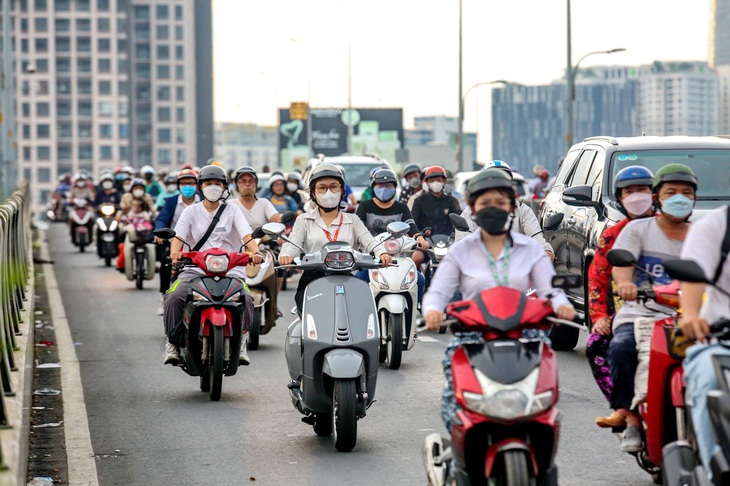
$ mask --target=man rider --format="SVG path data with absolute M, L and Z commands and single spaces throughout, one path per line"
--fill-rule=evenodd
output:
M 140 169 L 140 173 L 141 177 L 145 180 L 145 191 L 155 200 L 162 190 L 162 189 L 159 183 L 155 180 L 156 172 L 154 168 L 149 165 L 145 165 Z
M 399 199 L 399 202 L 407 204 L 411 196 L 422 190 L 421 175 L 421 170 L 419 165 L 415 164 L 410 164 L 404 168 L 403 172 L 402 189 Z
M 176 235 L 181 239 L 175 238 L 171 241 L 171 259 L 173 264 L 177 264 L 182 255 L 181 251 L 183 246 L 182 240 L 194 247 L 205 234 L 224 199 L 224 194 L 227 189 L 227 176 L 224 169 L 217 166 L 210 165 L 202 168 L 198 176 L 198 188 L 205 199 L 184 209 L 175 227 Z M 242 243 L 246 242 L 246 248 L 255 264 L 261 263 L 263 259 L 256 243 L 251 237 L 251 230 L 241 211 L 226 205 L 209 237 L 201 247 L 201 251 L 210 248 L 220 248 L 233 252 L 239 251 Z M 194 268 L 186 268 L 179 276 L 175 283 L 166 294 L 164 300 L 164 315 L 165 333 L 168 337 L 173 329 L 182 319 L 190 281 L 201 274 L 201 270 Z M 180 362 L 179 348 L 167 341 L 163 358 L 165 364 L 175 364 Z M 246 349 L 246 341 L 242 340 L 240 358 L 241 364 L 250 364 Z M 237 266 L 226 274 L 231 277 L 243 278 L 245 270 Z M 253 311 L 253 302 L 249 292 L 243 292 L 247 310 Z M 246 315 L 242 321 L 246 329 L 253 315 Z
M 629 250 L 633 255 L 639 266 L 652 276 L 655 283 L 668 284 L 672 280 L 667 276 L 662 264 L 664 259 L 679 258 L 685 237 L 690 225 L 688 220 L 692 210 L 697 188 L 697 178 L 690 168 L 680 163 L 671 163 L 661 168 L 656 172 L 653 182 L 653 202 L 662 210 L 658 217 L 638 219 L 629 223 L 620 233 L 614 245 L 615 249 Z M 616 293 L 625 303 L 615 315 L 612 326 L 614 336 L 608 348 L 608 356 L 613 386 L 611 394 L 611 407 L 626 417 L 627 427 L 622 437 L 621 452 L 641 452 L 643 427 L 640 414 L 633 408 L 635 376 L 638 364 L 637 345 L 634 334 L 634 321 L 643 318 L 656 318 L 658 314 L 672 314 L 673 310 L 654 303 L 650 308 L 636 302 L 638 288 L 650 289 L 647 273 L 635 271 L 633 267 L 613 267 L 612 274 L 616 287 Z
M 100 177 L 100 190 L 97 191 L 93 204 L 94 208 L 104 203 L 109 203 L 119 205 L 122 197 L 121 193 L 115 189 L 114 184 L 115 179 L 112 174 L 107 173 Z
M 446 180 L 446 172 L 441 166 L 432 166 L 425 171 L 424 181 L 428 186 L 428 192 L 414 201 L 412 214 L 417 227 L 421 229 L 431 228 L 432 234 L 451 235 L 454 230 L 449 218 L 450 213 L 461 214 L 461 207 L 457 199 L 444 193 L 444 187 Z

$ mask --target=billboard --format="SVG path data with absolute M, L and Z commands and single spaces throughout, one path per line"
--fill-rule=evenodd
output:
M 403 112 L 401 108 L 353 108 L 352 112 L 342 108 L 310 108 L 308 120 L 293 120 L 288 109 L 279 109 L 279 166 L 285 170 L 305 166 L 311 156 L 322 153 L 326 156 L 338 156 L 348 153 L 348 123 L 353 123 L 353 138 L 352 142 L 353 154 L 360 155 L 368 153 L 376 154 L 391 162 L 395 162 L 396 152 L 402 148 L 404 139 L 403 126 Z

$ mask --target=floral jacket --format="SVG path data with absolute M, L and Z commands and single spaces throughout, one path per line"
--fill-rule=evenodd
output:
M 604 230 L 599 239 L 598 244 L 594 258 L 588 270 L 588 294 L 589 314 L 592 322 L 595 322 L 601 318 L 606 317 L 612 317 L 612 312 L 609 308 L 610 288 L 610 283 L 612 267 L 607 260 L 607 254 L 612 248 L 620 232 L 631 221 L 627 218 Z

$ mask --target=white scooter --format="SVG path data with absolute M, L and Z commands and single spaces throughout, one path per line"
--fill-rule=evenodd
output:
M 384 248 L 393 258 L 393 265 L 387 267 L 369 270 L 370 287 L 376 302 L 380 328 L 381 342 L 379 358 L 380 362 L 387 362 L 390 369 L 397 369 L 401 366 L 402 352 L 413 348 L 416 338 L 416 321 L 418 298 L 417 278 L 418 274 L 416 266 L 410 257 L 417 248 L 416 240 L 407 236 L 395 239 L 387 232 L 377 236 L 376 240 L 383 243 Z
M 277 285 L 273 254 L 268 250 L 264 250 L 264 261 L 258 265 L 246 265 L 245 281 L 254 300 L 254 318 L 248 334 L 248 350 L 258 350 L 260 335 L 267 334 L 276 324 L 276 299 Z

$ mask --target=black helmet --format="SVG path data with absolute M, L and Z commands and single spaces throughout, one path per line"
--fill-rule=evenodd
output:
M 238 182 L 239 177 L 244 174 L 248 174 L 252 176 L 256 182 L 257 185 L 258 183 L 258 177 L 256 171 L 253 167 L 249 166 L 241 166 L 235 173 L 234 178 L 234 182 Z
M 409 175 L 415 173 L 419 173 L 420 175 L 421 170 L 420 166 L 416 164 L 411 164 L 406 166 L 403 170 L 403 177 L 407 177 Z
M 390 183 L 397 184 L 397 177 L 395 173 L 391 170 L 386 168 L 379 168 L 374 174 L 372 180 L 372 185 Z
M 514 200 L 514 189 L 512 180 L 508 174 L 503 170 L 495 168 L 489 168 L 481 171 L 469 180 L 467 187 L 467 197 L 469 204 L 472 204 L 478 195 L 487 190 L 500 188 L 509 190 Z
M 227 175 L 224 169 L 221 167 L 213 165 L 209 165 L 202 167 L 198 175 L 198 183 L 200 186 L 203 182 L 211 180 L 217 180 L 221 181 L 225 185 L 227 185 L 228 181 Z
M 326 164 L 321 164 L 315 167 L 310 174 L 309 183 L 310 190 L 312 189 L 316 181 L 323 178 L 330 177 L 338 179 L 344 188 L 345 180 L 343 171 L 334 165 L 333 164 L 325 163 Z

